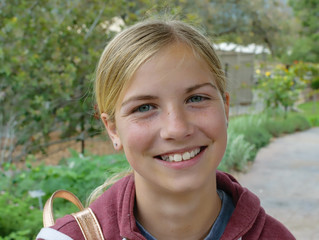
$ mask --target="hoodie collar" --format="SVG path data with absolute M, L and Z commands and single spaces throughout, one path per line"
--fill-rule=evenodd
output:
M 100 222 L 103 232 L 115 233 L 116 232 L 123 238 L 129 239 L 146 240 L 139 231 L 136 225 L 136 221 L 134 216 L 135 196 L 134 176 L 132 174 L 123 178 L 116 183 L 97 200 L 92 204 L 92 208 L 97 210 L 95 212 Z M 216 175 L 217 179 L 217 188 L 222 190 L 229 194 L 232 197 L 235 209 L 227 225 L 221 240 L 232 239 L 238 239 L 250 230 L 252 226 L 257 227 L 254 231 L 261 231 L 265 220 L 266 215 L 264 211 L 260 206 L 260 202 L 257 196 L 239 184 L 236 179 L 229 174 L 217 171 Z M 98 211 L 100 204 L 105 205 L 104 211 Z M 257 226 L 255 223 L 259 215 L 258 222 Z M 117 221 L 117 225 L 113 223 Z

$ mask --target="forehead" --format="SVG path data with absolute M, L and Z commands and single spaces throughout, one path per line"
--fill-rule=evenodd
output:
M 151 88 L 155 83 L 165 84 L 165 80 L 164 82 L 163 79 L 167 79 L 167 81 L 173 81 L 175 75 L 179 75 L 186 70 L 188 73 L 192 74 L 194 78 L 201 77 L 197 75 L 205 74 L 210 76 L 211 80 L 215 83 L 214 77 L 207 63 L 202 59 L 198 53 L 195 53 L 193 49 L 189 46 L 183 43 L 175 43 L 165 47 L 148 59 L 142 64 L 139 67 L 128 81 L 122 90 L 118 100 L 118 103 L 122 102 L 127 95 L 129 89 L 147 89 L 146 84 Z M 186 75 L 185 78 L 192 77 Z
M 208 65 L 193 48 L 186 44 L 178 42 L 165 47 L 149 58 L 142 64 L 139 67 L 135 72 L 132 77 L 128 82 L 127 87 L 135 84 L 135 80 L 139 77 L 145 75 L 149 76 L 151 82 L 154 75 L 154 73 L 161 74 L 162 77 L 164 77 L 173 71 L 185 70 L 181 68 L 188 66 L 191 68 L 194 64 L 198 67 L 203 71 L 212 73 Z
M 151 57 L 144 62 L 137 70 L 136 72 L 140 71 L 141 69 L 146 67 L 148 64 L 152 64 L 160 67 L 161 65 L 166 64 L 168 59 L 173 59 L 174 63 L 173 65 L 177 67 L 181 64 L 184 63 L 184 60 L 198 61 L 205 65 L 207 65 L 207 64 L 201 57 L 199 53 L 197 53 L 195 49 L 185 43 L 179 42 L 175 42 L 175 43 L 168 45 L 161 49 Z

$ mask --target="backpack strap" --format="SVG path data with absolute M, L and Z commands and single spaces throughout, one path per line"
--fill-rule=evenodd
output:
M 43 221 L 44 227 L 49 227 L 53 225 L 54 225 L 55 222 L 53 214 L 53 200 L 56 198 L 62 198 L 67 200 L 71 202 L 77 206 L 80 210 L 83 210 L 84 208 L 80 200 L 72 193 L 68 191 L 64 190 L 59 190 L 55 192 L 54 192 L 48 200 L 47 200 L 43 209 Z
M 86 240 L 104 240 L 104 237 L 101 229 L 96 217 L 93 212 L 90 208 L 87 208 L 79 212 L 72 214 L 76 220 L 81 230 L 83 235 Z
M 52 194 L 50 198 L 47 200 L 43 210 L 43 221 L 44 227 L 48 227 L 53 226 L 55 222 L 53 214 L 53 200 L 56 198 L 62 198 L 67 200 L 71 202 L 77 206 L 80 210 L 80 212 L 74 213 L 72 215 L 76 220 L 78 224 L 85 239 L 88 240 L 94 239 L 95 240 L 104 240 L 103 234 L 99 224 L 93 212 L 90 208 L 84 208 L 82 204 L 78 198 L 72 193 L 68 191 L 64 190 L 58 190 Z

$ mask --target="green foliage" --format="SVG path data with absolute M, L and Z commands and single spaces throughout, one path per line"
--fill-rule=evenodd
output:
M 299 109 L 302 111 L 303 116 L 305 116 L 309 122 L 313 127 L 315 126 L 319 126 L 319 101 L 315 101 L 317 102 L 307 102 L 299 105 L 298 108 Z
M 260 94 L 267 108 L 273 108 L 278 109 L 276 108 L 283 107 L 287 111 L 292 108 L 294 104 L 298 99 L 300 90 L 304 88 L 305 84 L 300 80 L 297 77 L 294 71 L 294 67 L 287 69 L 283 65 L 279 65 L 270 72 L 266 72 L 265 74 L 259 73 L 258 78 L 258 82 L 257 89 L 260 90 Z
M 237 134 L 237 135 L 241 134 L 244 135 L 244 139 L 248 142 L 255 145 L 255 146 L 257 150 L 262 147 L 267 145 L 271 137 L 272 137 L 270 133 L 266 130 L 263 127 L 267 121 L 267 119 L 266 115 L 250 115 L 248 116 L 243 116 L 232 119 L 231 120 L 229 126 L 230 130 Z
M 220 0 L 218 1 L 192 1 L 197 8 L 193 7 L 193 11 L 198 11 L 204 26 L 208 28 L 210 33 L 212 33 L 219 38 L 220 41 L 227 42 L 233 42 L 238 44 L 245 45 L 252 43 L 263 45 L 269 49 L 273 56 L 277 56 L 284 52 L 289 41 L 288 35 L 291 37 L 294 33 L 295 29 L 294 24 L 294 18 L 286 3 L 282 1 L 272 0 L 267 1 L 259 0 L 252 1 L 246 0 L 236 1 Z
M 8 240 L 11 232 L 11 237 L 21 235 L 21 239 L 34 239 L 36 234 L 42 226 L 42 213 L 39 209 L 38 199 L 31 198 L 28 192 L 31 190 L 42 190 L 45 194 L 42 200 L 46 200 L 52 193 L 58 189 L 66 189 L 76 194 L 83 203 L 89 195 L 97 186 L 102 184 L 108 177 L 129 167 L 124 155 L 94 156 L 90 155 L 85 157 L 73 151 L 72 157 L 63 160 L 59 166 L 49 166 L 41 165 L 22 170 L 17 170 L 13 164 L 7 166 L 3 173 L 1 173 L 0 178 L 1 187 L 0 188 L 0 207 L 1 211 L 0 222 L 0 236 L 4 237 Z M 57 218 L 69 213 L 76 211 L 76 207 L 66 203 L 64 200 L 57 199 L 54 204 L 55 214 Z M 28 232 L 18 232 L 22 229 L 28 229 Z
M 265 126 L 265 128 L 272 136 L 277 137 L 283 134 L 287 134 L 299 131 L 305 130 L 311 127 L 310 123 L 307 119 L 307 118 L 299 114 L 295 113 L 291 113 L 285 118 L 282 116 L 277 116 L 274 118 L 268 115 L 269 121 L 265 122 L 264 128 Z
M 98 59 L 104 47 L 115 33 L 115 28 L 119 29 L 123 28 L 123 23 L 131 23 L 137 20 L 140 16 L 130 10 L 132 5 L 123 0 L 63 1 L 56 0 L 32 1 L 11 0 L 13 1 L 0 1 L 0 44 L 0 127 L 11 129 L 10 135 L 5 137 L 13 140 L 10 146 L 5 146 L 8 150 L 6 161 L 12 161 L 35 151 L 44 150 L 43 146 L 48 141 L 50 132 L 58 130 L 63 138 L 77 136 L 88 137 L 99 132 L 99 122 L 94 119 L 92 80 Z M 137 1 L 145 8 L 152 1 Z M 15 150 L 19 151 L 14 156 L 10 153 Z M 0 158 L 0 166 L 4 160 Z
M 277 137 L 283 134 L 290 133 L 307 129 L 311 127 L 309 122 L 305 116 L 295 113 L 289 113 L 285 119 L 284 113 L 277 113 L 275 118 L 273 112 L 253 115 L 236 117 L 231 119 L 228 131 L 228 143 L 224 157 L 218 168 L 223 171 L 228 171 L 232 169 L 241 171 L 244 170 L 248 161 L 253 161 L 257 153 L 260 148 L 267 145 L 272 137 Z
M 319 8 L 319 2 L 316 0 L 290 0 L 289 3 L 292 7 L 294 11 L 295 15 L 299 21 L 301 26 L 299 33 L 299 38 L 295 39 L 294 44 L 291 49 L 290 53 L 287 57 L 287 60 L 293 61 L 295 60 L 319 63 L 319 51 L 318 46 L 319 34 L 318 30 L 319 26 L 318 16 Z
M 316 39 L 312 39 L 315 37 L 309 36 L 300 36 L 300 37 L 295 39 L 295 40 L 291 45 L 290 49 L 289 54 L 284 54 L 282 59 L 284 62 L 291 63 L 294 61 L 300 61 L 311 62 L 315 63 L 319 61 L 319 54 L 317 46 L 318 44 L 318 40 L 319 36 L 316 36 Z
M 296 62 L 291 66 L 291 70 L 295 77 L 307 84 L 311 89 L 315 90 L 319 89 L 319 64 L 317 63 L 310 63 L 300 62 Z
M 315 80 L 310 84 L 312 85 L 310 85 L 312 89 L 319 89 L 319 78 Z
M 29 235 L 30 235 L 31 230 L 18 230 L 18 231 L 10 233 L 8 236 L 2 237 L 0 235 L 0 240 L 26 240 L 30 239 Z M 32 237 L 34 238 L 30 238 L 33 239 L 37 236 Z
M 229 134 L 228 139 L 228 143 L 224 157 L 220 165 L 220 169 L 227 171 L 231 169 L 242 170 L 245 168 L 247 162 L 254 160 L 258 150 L 262 147 L 267 145 L 272 137 L 270 133 L 264 128 L 267 119 L 266 115 L 259 115 L 242 116 L 233 118 L 230 121 L 228 131 Z
M 34 232 L 35 233 L 39 231 L 42 225 L 42 211 L 36 208 L 36 204 L 37 202 L 30 198 L 26 198 L 22 199 L 18 197 L 12 195 L 5 191 L 0 193 L 0 205 L 1 209 L 0 224 L 0 236 L 8 236 L 2 239 L 29 239 L 26 237 L 31 237 L 35 238 Z M 25 229 L 22 232 L 21 229 Z
M 97 186 L 103 183 L 106 178 L 128 166 L 128 164 L 123 155 L 93 156 L 92 155 L 84 156 L 73 151 L 73 156 L 67 159 L 63 160 L 59 166 L 51 166 L 41 165 L 27 169 L 27 170 L 19 172 L 18 170 L 11 172 L 16 173 L 11 176 L 9 183 L 5 186 L 2 186 L 3 189 L 16 196 L 21 197 L 25 196 L 29 190 L 35 190 L 40 189 L 46 193 L 45 197 L 49 197 L 55 190 L 63 188 L 63 189 L 67 189 L 77 194 L 78 197 L 83 201 L 87 198 L 90 192 Z M 74 184 L 76 183 L 83 183 L 81 184 Z
M 252 155 L 252 151 L 254 154 L 256 151 L 254 144 L 252 144 L 246 141 L 244 136 L 243 134 L 239 134 L 233 131 L 234 130 L 229 130 L 228 133 L 228 142 L 226 151 L 224 156 L 218 168 L 220 170 L 225 171 L 229 171 L 230 169 L 234 169 L 240 171 L 244 170 L 248 161 L 251 160 Z

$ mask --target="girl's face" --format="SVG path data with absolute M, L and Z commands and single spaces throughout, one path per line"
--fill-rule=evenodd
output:
M 192 191 L 205 186 L 215 175 L 215 171 L 222 158 L 225 151 L 227 140 L 227 124 L 229 104 L 229 98 L 227 93 L 225 102 L 216 86 L 215 80 L 206 63 L 193 55 L 192 50 L 184 44 L 178 43 L 165 48 L 146 62 L 137 70 L 126 89 L 124 89 L 118 101 L 115 114 L 115 122 L 108 121 L 106 113 L 101 115 L 112 141 L 117 144 L 117 148 L 123 147 L 127 159 L 134 170 L 135 179 L 136 183 L 149 185 L 154 189 L 176 192 Z

